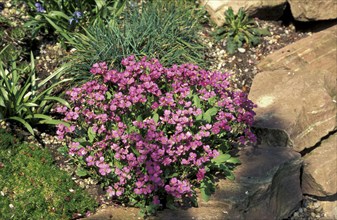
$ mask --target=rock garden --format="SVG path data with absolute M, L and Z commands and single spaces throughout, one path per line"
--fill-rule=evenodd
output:
M 251 220 L 290 219 L 337 219 L 337 4 L 332 0 L 319 1 L 269 0 L 242 1 L 228 0 L 136 0 L 132 1 L 120 0 L 43 0 L 0 0 L 0 219 L 110 219 L 117 220 L 140 219 Z

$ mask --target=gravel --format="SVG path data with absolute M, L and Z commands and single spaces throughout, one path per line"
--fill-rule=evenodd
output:
M 243 48 L 239 48 L 237 52 L 231 55 L 226 52 L 225 45 L 226 47 L 225 40 L 218 43 L 214 42 L 211 37 L 211 33 L 214 29 L 210 27 L 205 27 L 204 31 L 200 35 L 208 47 L 206 54 L 206 58 L 210 60 L 211 64 L 210 70 L 217 70 L 223 72 L 227 72 L 232 74 L 232 86 L 237 89 L 241 89 L 248 92 L 254 77 L 258 72 L 257 66 L 258 62 L 269 54 L 294 42 L 311 34 L 311 32 L 297 32 L 295 26 L 291 24 L 287 26 L 284 26 L 281 21 L 267 21 L 255 19 L 259 27 L 264 28 L 268 28 L 272 36 L 266 36 L 262 37 L 261 42 L 257 47 L 248 47 L 245 44 Z

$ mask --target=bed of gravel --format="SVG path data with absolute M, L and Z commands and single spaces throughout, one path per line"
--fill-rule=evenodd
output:
M 232 73 L 233 87 L 249 92 L 254 76 L 258 73 L 257 64 L 259 61 L 269 54 L 286 46 L 304 37 L 311 35 L 311 32 L 296 31 L 296 27 L 292 24 L 284 25 L 282 21 L 267 21 L 255 19 L 259 27 L 266 28 L 270 31 L 271 35 L 262 37 L 261 42 L 258 46 L 249 48 L 246 46 L 239 48 L 237 52 L 231 55 L 225 51 L 226 41 L 216 43 L 209 37 L 214 28 L 206 27 L 202 34 L 203 39 L 208 47 L 206 56 L 211 62 L 211 68 L 209 69 Z
M 227 54 L 225 47 L 226 41 L 215 43 L 210 36 L 213 28 L 206 25 L 201 34 L 201 36 L 207 46 L 206 58 L 211 62 L 210 70 L 218 70 L 224 72 L 228 72 L 232 74 L 232 84 L 234 88 L 241 89 L 248 93 L 254 77 L 258 72 L 257 63 L 266 56 L 271 53 L 311 34 L 311 32 L 305 32 L 297 31 L 293 24 L 283 25 L 282 21 L 265 21 L 256 19 L 256 23 L 262 28 L 268 28 L 272 35 L 263 37 L 261 42 L 257 47 L 249 48 L 245 46 L 241 48 L 235 53 L 231 55 Z M 54 156 L 57 166 L 71 174 L 74 181 L 78 183 L 81 187 L 88 190 L 101 204 L 101 209 L 112 203 L 106 199 L 103 192 L 99 188 L 94 180 L 90 178 L 83 179 L 76 176 L 75 172 L 75 168 L 68 159 L 61 154 L 57 149 L 62 146 L 62 142 L 57 139 L 52 132 L 42 133 L 38 132 L 40 141 L 38 142 L 32 137 L 27 134 L 25 138 L 27 142 L 36 143 L 42 146 L 49 148 Z M 306 196 L 305 195 L 301 207 L 293 213 L 294 214 L 287 219 L 292 220 L 309 219 L 307 220 L 321 219 L 324 215 L 321 205 L 316 199 Z M 2 121 L 0 126 L 8 129 L 11 125 Z M 37 60 L 44 60 L 43 56 Z M 22 131 L 16 131 L 19 133 Z

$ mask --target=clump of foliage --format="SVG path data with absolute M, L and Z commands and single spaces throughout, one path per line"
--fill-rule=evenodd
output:
M 51 154 L 46 150 L 33 145 L 23 144 L 0 128 L 0 219 L 71 219 L 75 216 L 83 215 L 88 211 L 92 211 L 98 205 L 92 198 L 72 181 L 70 176 L 53 165 L 53 160 Z
M 148 60 L 144 57 L 138 63 L 133 55 L 122 60 L 124 71 L 109 70 L 106 63 L 100 63 L 94 64 L 90 72 L 95 75 L 95 80 L 86 83 L 67 92 L 71 109 L 60 105 L 56 110 L 65 116 L 64 120 L 71 126 L 58 125 L 57 133 L 60 139 L 70 136 L 71 140 L 65 150 L 78 165 L 77 174 L 83 176 L 88 175 L 97 180 L 104 186 L 109 196 L 129 205 L 141 207 L 143 214 L 151 214 L 162 205 L 172 208 L 175 201 L 187 198 L 196 203 L 195 189 L 199 187 L 203 197 L 207 200 L 214 189 L 214 171 L 219 171 L 227 177 L 233 177 L 232 170 L 233 164 L 238 163 L 237 158 L 231 156 L 229 152 L 235 144 L 244 144 L 255 139 L 249 128 L 253 121 L 253 103 L 247 99 L 247 95 L 240 91 L 233 91 L 229 89 L 228 74 L 206 71 L 193 64 L 174 65 L 167 69 L 156 59 Z
M 26 41 L 30 38 L 29 34 L 27 34 L 27 30 L 24 26 L 25 22 L 27 22 L 29 18 L 26 5 L 22 3 L 20 4 L 11 4 L 11 1 L 9 1 L 5 3 L 0 3 L 0 39 L 1 37 L 0 51 L 4 51 L 0 55 L 0 62 L 5 63 L 12 62 L 11 58 L 16 57 L 14 58 L 23 60 L 28 53 L 27 48 L 29 48 Z M 3 49 L 6 48 L 6 50 Z
M 35 63 L 33 55 L 31 53 L 31 64 L 18 66 L 16 61 L 12 62 L 9 68 L 5 68 L 5 66 L 0 60 L 0 120 L 14 120 L 22 125 L 34 136 L 32 125 L 41 124 L 56 124 L 60 122 L 49 116 L 50 110 L 53 105 L 58 102 L 68 105 L 66 101 L 60 97 L 52 96 L 52 92 L 55 87 L 71 79 L 67 79 L 59 80 L 60 72 L 66 68 L 66 66 L 61 67 L 45 79 L 41 80 L 36 77 L 35 68 Z
M 67 1 L 59 0 L 44 0 L 38 1 L 32 0 L 28 0 L 27 3 L 30 7 L 30 13 L 31 19 L 24 25 L 32 31 L 32 35 L 36 36 L 39 34 L 61 36 L 60 40 L 70 42 L 72 41 L 71 33 L 80 30 L 77 28 L 80 24 L 86 26 L 86 24 L 91 22 L 95 23 L 98 19 L 106 23 L 113 22 L 122 12 L 125 6 L 126 1 L 122 0 L 108 0 L 104 1 L 100 0 L 88 0 L 84 1 L 72 0 Z
M 93 64 L 102 61 L 106 61 L 109 67 L 113 67 L 119 69 L 123 67 L 120 64 L 122 58 L 133 54 L 138 57 L 146 56 L 159 59 L 164 66 L 169 66 L 174 64 L 191 63 L 196 63 L 203 67 L 207 66 L 204 57 L 204 46 L 201 42 L 198 33 L 201 28 L 197 18 L 199 12 L 193 9 L 191 5 L 182 1 L 169 1 L 159 0 L 157 1 L 148 1 L 140 5 L 135 4 L 128 7 L 121 19 L 112 24 L 108 25 L 102 22 L 92 23 L 89 27 L 85 29 L 85 33 L 76 33 L 70 45 L 76 49 L 75 53 L 68 58 L 73 67 L 71 73 L 79 79 L 86 79 L 91 76 L 87 74 Z
M 225 39 L 226 41 L 226 49 L 229 54 L 233 54 L 238 48 L 242 47 L 245 43 L 249 46 L 255 46 L 259 44 L 261 36 L 270 34 L 268 30 L 259 28 L 254 20 L 247 15 L 241 7 L 236 15 L 234 13 L 232 8 L 228 8 L 228 9 L 225 13 L 225 21 L 224 25 L 216 30 L 214 34 L 215 39 L 219 41 Z

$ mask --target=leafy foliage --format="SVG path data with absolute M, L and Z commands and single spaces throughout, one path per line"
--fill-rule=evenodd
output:
M 14 5 L 9 8 L 5 8 L 1 11 L 0 20 L 0 39 L 1 37 L 0 51 L 3 51 L 0 54 L 0 60 L 3 64 L 7 64 L 7 63 L 12 61 L 12 58 L 23 60 L 27 55 L 29 56 L 27 48 L 29 48 L 27 42 L 30 37 L 27 30 L 24 26 L 24 24 L 29 18 L 25 4 L 16 4 L 14 12 Z
M 123 15 L 123 19 L 117 20 L 115 24 L 110 23 L 109 25 L 102 22 L 97 22 L 90 25 L 85 29 L 85 33 L 76 33 L 70 45 L 76 49 L 75 53 L 68 58 L 72 65 L 71 73 L 78 79 L 86 79 L 90 77 L 87 73 L 92 65 L 97 62 L 106 61 L 111 68 L 122 69 L 120 63 L 123 57 L 134 55 L 138 57 L 146 56 L 159 59 L 164 66 L 169 66 L 174 64 L 191 63 L 196 63 L 202 67 L 206 67 L 206 62 L 204 58 L 204 46 L 199 40 L 198 32 L 200 28 L 197 17 L 197 12 L 191 9 L 187 3 L 183 8 L 183 1 L 160 1 L 150 1 L 140 6 L 129 6 Z
M 31 19 L 24 25 L 32 30 L 32 35 L 35 36 L 38 34 L 56 34 L 56 36 L 61 36 L 61 41 L 65 40 L 68 42 L 72 42 L 72 32 L 80 30 L 77 28 L 80 24 L 86 26 L 87 23 L 95 23 L 99 20 L 107 23 L 114 22 L 117 17 L 121 14 L 125 6 L 125 0 L 88 0 L 84 1 L 72 0 L 67 1 L 59 0 L 42 0 L 38 2 L 34 0 L 29 0 L 27 2 L 31 9 Z
M 232 7 L 228 9 L 225 13 L 225 21 L 224 26 L 216 30 L 214 34 L 216 39 L 219 41 L 224 39 L 225 37 L 226 41 L 226 48 L 229 54 L 233 54 L 237 48 L 242 47 L 245 42 L 249 46 L 257 46 L 260 42 L 260 37 L 264 35 L 270 35 L 269 31 L 266 29 L 261 29 L 257 27 L 256 22 L 252 19 L 244 12 L 243 8 L 240 8 L 237 14 L 234 14 Z
M 0 130 L 0 218 L 2 219 L 72 219 L 75 214 L 85 214 L 88 210 L 92 211 L 98 205 L 88 194 L 81 189 L 72 181 L 70 176 L 53 165 L 52 155 L 46 150 L 32 145 L 22 144 L 1 129 Z
M 0 119 L 14 120 L 20 123 L 32 134 L 34 134 L 32 127 L 35 123 L 44 124 L 55 124 L 60 122 L 52 119 L 52 117 L 48 116 L 50 109 L 55 102 L 59 102 L 68 105 L 68 103 L 63 99 L 51 95 L 53 88 L 71 79 L 66 79 L 60 80 L 59 75 L 62 70 L 66 68 L 65 65 L 40 82 L 36 77 L 34 59 L 33 55 L 31 53 L 31 64 L 20 68 L 18 68 L 15 60 L 9 69 L 5 69 L 3 64 L 0 62 Z
M 229 89 L 228 74 L 206 71 L 193 64 L 174 65 L 169 68 L 164 68 L 156 59 L 136 61 L 134 55 L 122 60 L 125 71 L 109 70 L 106 63 L 95 63 L 90 71 L 96 79 L 66 92 L 69 97 L 71 108 L 64 106 L 57 107 L 57 112 L 65 115 L 64 120 L 71 126 L 58 125 L 57 135 L 62 139 L 69 135 L 68 153 L 78 167 L 77 174 L 81 176 L 90 176 L 99 181 L 106 190 L 108 195 L 127 204 L 142 207 L 142 214 L 151 214 L 163 204 L 169 207 L 173 207 L 174 202 L 187 197 L 195 201 L 195 187 L 200 187 L 204 199 L 207 199 L 214 190 L 214 171 L 218 171 L 231 178 L 233 165 L 239 162 L 228 153 L 237 144 L 243 144 L 255 140 L 255 136 L 250 132 L 249 127 L 253 121 L 253 103 L 247 99 L 247 95 L 239 91 L 233 91 Z

